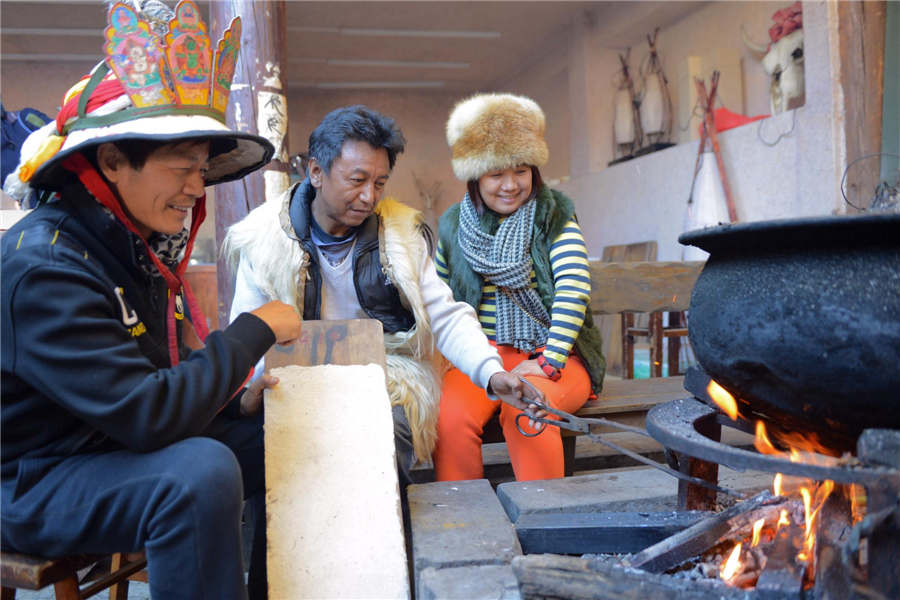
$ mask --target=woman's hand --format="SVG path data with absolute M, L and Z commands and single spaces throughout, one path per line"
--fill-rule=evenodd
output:
M 489 390 L 504 402 L 516 408 L 521 410 L 529 416 L 529 425 L 535 429 L 541 429 L 544 424 L 532 422 L 534 418 L 542 418 L 547 416 L 547 412 L 539 409 L 532 401 L 546 402 L 544 394 L 536 388 L 525 384 L 521 378 L 509 372 L 497 372 L 489 379 Z
M 546 379 L 550 379 L 540 366 L 537 360 L 533 359 L 534 360 L 525 360 L 521 362 L 509 372 L 520 377 L 529 376 L 538 376 Z
M 263 397 L 263 390 L 271 388 L 279 383 L 279 379 L 271 375 L 264 374 L 250 384 L 241 397 L 240 404 L 240 414 L 243 416 L 251 416 L 256 414 L 261 410 Z

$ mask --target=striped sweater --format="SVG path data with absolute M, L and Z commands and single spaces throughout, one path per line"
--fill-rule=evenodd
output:
M 580 227 L 575 220 L 569 220 L 561 232 L 552 242 L 549 252 L 555 291 L 551 311 L 551 324 L 544 355 L 549 364 L 560 370 L 565 365 L 585 318 L 591 291 L 590 276 L 586 246 Z M 483 330 L 490 340 L 495 340 L 496 330 L 496 286 L 487 281 L 483 287 L 478 314 Z M 442 242 L 439 242 L 435 258 L 435 262 L 438 275 L 449 284 L 449 274 Z M 537 288 L 535 275 L 532 269 L 531 286 Z

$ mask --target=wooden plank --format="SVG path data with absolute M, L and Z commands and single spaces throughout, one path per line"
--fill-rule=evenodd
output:
M 691 290 L 704 265 L 703 261 L 683 262 L 657 262 L 605 263 L 594 261 L 590 263 L 592 283 L 591 304 L 592 313 L 613 314 L 628 312 L 682 311 L 689 309 Z
M 602 262 L 623 262 L 646 261 L 656 260 L 658 249 L 658 245 L 656 241 L 645 241 L 619 245 L 613 245 L 605 246 L 602 251 Z
M 841 89 L 844 103 L 843 121 L 847 163 L 882 150 L 884 81 L 884 53 L 886 26 L 886 3 L 882 0 L 866 2 L 837 2 L 839 59 L 839 68 Z M 871 204 L 874 190 L 880 179 L 881 162 L 879 157 L 873 157 L 855 164 L 847 172 L 844 192 L 852 206 L 842 203 L 840 207 L 850 212 L 856 212 L 853 207 L 866 208 Z
M 713 513 L 696 511 L 668 511 L 653 513 L 621 512 L 580 512 L 528 513 L 521 515 L 515 524 L 516 533 L 525 554 L 546 553 L 571 554 L 602 553 L 626 553 L 637 552 L 685 529 L 708 517 Z
M 382 368 L 373 364 L 345 366 L 330 365 L 282 367 L 271 372 L 280 379 L 279 385 L 265 392 L 265 460 L 269 597 L 283 600 L 306 598 L 409 598 L 410 590 L 394 448 L 392 413 Z
M 372 319 L 351 320 L 317 321 L 303 321 L 300 339 L 295 343 L 286 347 L 275 345 L 266 354 L 266 369 L 292 365 L 309 366 L 323 364 L 346 365 L 373 363 L 385 367 L 385 354 L 383 338 L 383 327 L 379 321 Z
M 684 376 L 676 376 L 634 380 L 617 380 L 613 379 L 604 381 L 603 388 L 598 398 L 589 401 L 577 412 L 578 416 L 592 416 L 639 410 L 647 410 L 658 404 L 685 397 L 690 396 L 683 386 Z
M 74 576 L 76 571 L 92 564 L 100 558 L 96 556 L 79 556 L 56 559 L 49 559 L 23 554 L 4 552 L 0 556 L 0 575 L 4 584 L 23 589 L 30 589 L 34 590 L 42 588 L 66 577 Z

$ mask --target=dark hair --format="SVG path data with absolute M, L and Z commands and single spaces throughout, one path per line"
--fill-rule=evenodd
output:
M 309 138 L 309 158 L 317 161 L 327 175 L 335 159 L 340 156 L 343 144 L 348 140 L 364 141 L 376 149 L 383 148 L 387 151 L 390 169 L 394 166 L 397 154 L 402 153 L 406 142 L 402 132 L 395 124 L 394 120 L 362 105 L 355 105 L 337 109 L 327 114 L 318 126 L 314 129 Z
M 133 138 L 114 141 L 113 143 L 125 157 L 132 169 L 141 170 L 151 154 L 165 146 L 176 145 L 186 143 L 195 143 L 209 141 L 210 146 L 209 153 L 210 159 L 221 154 L 231 151 L 237 146 L 236 140 L 228 138 L 209 138 L 199 137 L 197 138 L 187 138 L 179 140 L 166 140 Z
M 478 213 L 482 215 L 484 208 L 484 204 L 478 186 L 478 179 L 474 179 L 467 182 L 467 191 Z M 529 200 L 533 199 L 544 185 L 539 169 L 535 166 L 531 165 L 532 179 L 532 189 L 528 199 Z

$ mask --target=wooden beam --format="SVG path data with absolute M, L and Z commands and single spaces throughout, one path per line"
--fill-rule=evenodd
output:
M 844 206 L 848 212 L 857 212 L 853 207 L 865 208 L 871 204 L 875 187 L 880 179 L 881 160 L 876 156 L 853 164 L 855 160 L 868 155 L 881 152 L 884 84 L 884 57 L 886 22 L 886 4 L 884 0 L 862 2 L 838 2 L 838 43 L 840 58 L 840 82 L 844 98 L 844 112 L 843 116 L 848 170 L 843 190 L 852 206 Z
M 220 249 L 228 227 L 240 220 L 251 210 L 287 187 L 289 169 L 287 155 L 287 103 L 285 94 L 288 83 L 284 75 L 287 71 L 286 48 L 286 6 L 284 0 L 232 0 L 210 2 L 210 11 L 213 39 L 217 41 L 236 15 L 242 19 L 241 49 L 232 84 L 226 118 L 229 127 L 239 131 L 260 135 L 272 142 L 276 149 L 276 155 L 267 166 L 237 181 L 218 185 L 215 189 L 216 244 Z M 217 262 L 218 324 L 227 324 L 234 291 L 234 276 L 222 257 Z
M 637 262 L 605 263 L 597 261 L 590 262 L 592 288 L 591 307 L 592 312 L 602 314 L 614 314 L 629 312 L 682 311 L 689 309 L 691 291 L 705 263 L 701 261 L 687 262 Z

